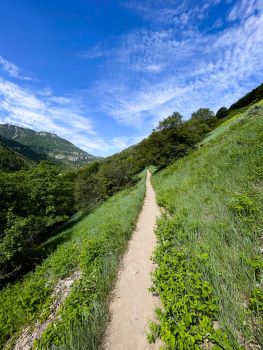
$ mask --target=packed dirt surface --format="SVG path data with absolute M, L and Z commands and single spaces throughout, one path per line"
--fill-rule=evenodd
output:
M 154 231 L 157 217 L 161 215 L 155 199 L 155 194 L 150 181 L 150 172 L 148 172 L 146 183 L 146 194 L 142 211 L 141 211 L 135 231 L 131 239 L 126 253 L 123 258 L 122 267 L 119 272 L 110 307 L 111 315 L 111 320 L 107 330 L 103 348 L 105 350 L 148 350 L 159 349 L 160 344 L 149 344 L 147 340 L 147 334 L 149 330 L 149 321 L 154 320 L 154 310 L 158 304 L 158 299 L 152 295 L 149 289 L 151 286 L 151 272 L 155 269 L 151 260 L 151 256 L 156 244 Z
M 14 350 L 29 350 L 33 347 L 34 341 L 40 338 L 42 334 L 49 324 L 50 324 L 56 320 L 58 308 L 62 304 L 69 293 L 73 284 L 76 280 L 80 278 L 80 272 L 77 271 L 71 276 L 65 279 L 59 281 L 54 290 L 52 294 L 53 302 L 50 308 L 50 315 L 44 323 L 40 323 L 39 321 L 34 325 L 33 329 L 29 327 L 25 328 L 18 339 L 13 349 Z

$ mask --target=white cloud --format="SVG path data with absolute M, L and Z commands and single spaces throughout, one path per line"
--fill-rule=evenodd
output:
M 141 135 L 139 136 L 117 136 L 110 140 L 110 143 L 113 148 L 117 150 L 125 149 L 126 148 L 136 144 L 146 137 L 146 135 Z
M 228 16 L 228 20 L 230 21 L 243 20 L 247 18 L 252 15 L 255 15 L 258 11 L 262 11 L 263 9 L 263 5 L 262 0 L 237 0 L 236 2 L 230 11 Z
M 145 71 L 146 71 L 154 73 L 160 73 L 164 68 L 165 67 L 161 64 L 150 64 L 145 67 Z
M 5 72 L 11 77 L 18 79 L 25 80 L 34 80 L 34 78 L 32 76 L 26 75 L 18 68 L 18 66 L 2 57 L 1 55 L 0 57 L 0 69 Z

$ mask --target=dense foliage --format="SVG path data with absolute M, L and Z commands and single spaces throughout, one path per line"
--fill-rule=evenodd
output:
M 228 113 L 228 111 L 226 107 L 222 107 L 217 111 L 216 116 L 217 118 L 221 119 L 226 117 Z
M 73 201 L 73 189 L 72 184 L 65 175 L 60 175 L 58 167 L 45 163 L 41 164 L 28 170 L 11 173 L 6 173 L 2 172 L 0 178 L 0 205 L 1 209 L 0 216 L 0 278 L 1 280 L 31 266 L 36 258 L 36 253 L 39 242 L 43 241 L 54 228 L 68 219 L 70 215 L 74 212 Z
M 263 344 L 262 330 L 263 314 L 263 297 L 262 288 L 263 278 L 262 237 L 263 223 L 262 219 L 263 201 L 263 155 L 262 151 L 263 133 L 263 107 L 258 104 L 240 116 L 227 121 L 212 133 L 197 151 L 182 159 L 152 177 L 159 204 L 165 208 L 167 213 L 159 223 L 157 232 L 158 244 L 154 259 L 158 266 L 153 278 L 154 286 L 153 290 L 160 295 L 163 307 L 158 311 L 159 323 L 152 326 L 151 341 L 157 336 L 162 338 L 166 349 L 197 349 L 210 348 L 214 344 L 213 349 L 240 349 L 238 343 L 245 348 L 260 348 Z
M 0 171 L 15 171 L 20 170 L 27 167 L 28 164 L 25 158 L 24 158 L 19 154 L 14 151 L 8 147 L 2 142 L 0 137 Z

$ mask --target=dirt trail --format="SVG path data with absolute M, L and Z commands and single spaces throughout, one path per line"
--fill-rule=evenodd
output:
M 128 247 L 127 252 L 124 256 L 121 269 L 119 273 L 110 307 L 111 315 L 111 320 L 107 330 L 103 350 L 154 350 L 159 348 L 160 344 L 154 344 L 150 345 L 147 340 L 148 327 L 149 321 L 154 319 L 154 310 L 158 303 L 158 299 L 151 294 L 148 289 L 151 287 L 151 273 L 154 269 L 153 263 L 150 259 L 156 243 L 155 238 L 154 231 L 156 219 L 160 214 L 155 198 L 155 194 L 150 181 L 150 172 L 147 172 L 146 193 L 143 208 L 140 214 L 136 228 Z

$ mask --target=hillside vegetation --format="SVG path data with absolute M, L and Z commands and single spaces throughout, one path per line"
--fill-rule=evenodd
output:
M 75 212 L 74 203 L 73 187 L 72 182 L 66 174 L 60 174 L 60 170 L 56 166 L 43 163 L 30 169 L 13 172 L 0 172 L 0 281 L 0 285 L 4 284 L 7 280 L 13 279 L 34 266 L 34 265 L 40 261 L 41 255 L 39 251 L 39 244 L 49 237 L 52 231 L 67 220 Z
M 194 114 L 192 119 L 184 122 L 180 114 L 176 113 L 161 122 L 157 129 L 146 139 L 137 145 L 117 154 L 79 169 L 65 172 L 55 165 L 44 162 L 36 166 L 31 166 L 25 170 L 13 172 L 2 172 L 0 179 L 0 204 L 2 208 L 0 218 L 0 245 L 1 249 L 0 258 L 0 280 L 3 284 L 20 276 L 41 262 L 42 256 L 38 246 L 51 235 L 57 227 L 65 222 L 75 212 L 82 209 L 91 210 L 118 191 L 131 186 L 135 183 L 135 176 L 147 166 L 153 164 L 163 167 L 192 150 L 195 146 L 208 132 L 212 130 L 219 121 L 209 109 L 201 109 Z
M 0 174 L 0 300 L 1 307 L 0 322 L 0 344 L 11 348 L 21 332 L 27 325 L 33 326 L 36 320 L 46 321 L 54 298 L 53 291 L 67 277 L 78 276 L 72 290 L 59 310 L 59 318 L 47 328 L 38 344 L 38 348 L 79 349 L 96 349 L 101 339 L 108 319 L 106 301 L 117 271 L 119 259 L 123 252 L 142 204 L 144 193 L 144 175 L 140 182 L 137 175 L 152 164 L 159 170 L 153 178 L 159 204 L 165 208 L 167 213 L 160 221 L 157 232 L 158 246 L 154 259 L 159 266 L 154 275 L 154 292 L 160 295 L 163 305 L 162 311 L 158 311 L 160 324 L 152 325 L 149 341 L 161 336 L 168 349 L 187 349 L 210 348 L 212 343 L 221 349 L 239 349 L 241 344 L 246 344 L 245 349 L 256 349 L 257 344 L 262 344 L 262 311 L 263 299 L 261 287 L 262 281 L 262 180 L 262 140 L 263 102 L 257 102 L 262 91 L 261 86 L 237 101 L 237 109 L 221 107 L 215 115 L 210 109 L 201 108 L 185 121 L 178 111 L 164 119 L 150 135 L 139 143 L 117 154 L 81 167 L 68 170 L 46 161 L 38 163 L 24 161 L 13 149 L 20 149 L 33 159 L 40 149 L 32 149 L 30 143 L 36 133 L 32 132 L 25 143 L 22 128 L 11 128 L 2 145 L 3 165 Z M 42 140 L 56 140 L 57 136 L 45 133 Z
M 38 344 L 39 348 L 47 349 L 53 347 L 61 349 L 97 349 L 108 320 L 107 299 L 108 295 L 116 276 L 119 260 L 125 248 L 142 205 L 145 189 L 145 173 L 139 183 L 133 187 L 115 195 L 95 210 L 89 214 L 81 213 L 77 214 L 49 240 L 44 243 L 41 248 L 48 255 L 47 259 L 32 272 L 27 275 L 23 280 L 7 287 L 0 292 L 1 313 L 0 318 L 0 347 L 8 341 L 7 348 L 12 348 L 15 339 L 27 324 L 33 326 L 38 318 L 42 323 L 49 315 L 49 308 L 52 303 L 52 292 L 60 280 L 79 270 L 81 276 L 75 283 L 71 292 L 64 305 L 59 308 L 57 320 L 47 328 Z
M 213 343 L 213 349 L 256 349 L 263 344 L 263 304 L 262 279 L 263 263 L 262 256 L 263 222 L 262 218 L 263 202 L 263 107 L 261 102 L 242 113 L 230 119 L 212 132 L 193 153 L 154 175 L 153 182 L 158 202 L 166 211 L 159 223 L 157 231 L 158 246 L 153 259 L 159 265 L 153 276 L 153 291 L 159 294 L 164 308 L 158 311 L 159 324 L 152 324 L 149 340 L 153 341 L 157 337 L 161 337 L 167 349 L 210 349 Z

